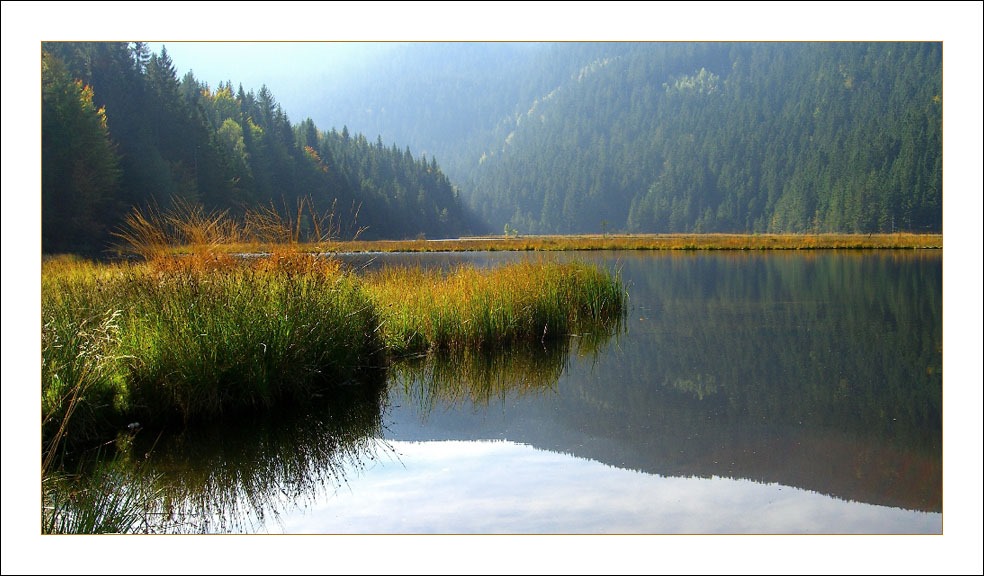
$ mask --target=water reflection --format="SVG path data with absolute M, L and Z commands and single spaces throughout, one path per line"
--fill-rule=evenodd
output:
M 454 406 L 469 405 L 485 408 L 500 403 L 513 396 L 555 396 L 557 383 L 569 365 L 569 359 L 572 353 L 579 358 L 597 358 L 599 350 L 619 328 L 618 319 L 612 319 L 610 325 L 601 327 L 598 332 L 573 335 L 569 338 L 540 344 L 518 344 L 507 349 L 433 353 L 422 357 L 404 360 L 394 365 L 390 377 L 394 390 L 391 394 L 417 406 L 423 419 L 434 409 L 445 411 Z
M 445 409 L 421 426 L 424 414 L 393 413 L 393 439 L 503 438 L 658 475 L 739 478 L 803 488 L 847 500 L 932 512 L 942 511 L 942 259 L 938 252 L 784 253 L 679 254 L 616 253 L 597 256 L 599 263 L 618 268 L 629 290 L 632 307 L 625 333 L 588 361 L 572 361 L 558 380 L 554 396 L 510 400 L 476 420 L 465 411 Z
M 815 252 L 803 254 L 751 254 L 683 255 L 657 259 L 621 258 L 622 271 L 631 293 L 639 295 L 627 339 L 602 358 L 603 379 L 586 373 L 569 379 L 582 397 L 621 398 L 615 410 L 623 434 L 641 447 L 631 467 L 667 474 L 718 475 L 781 483 L 857 501 L 928 511 L 942 510 L 942 257 L 937 253 Z
M 386 398 L 385 374 L 379 374 L 376 379 L 337 387 L 303 411 L 258 417 L 242 422 L 229 422 L 154 436 L 141 435 L 124 448 L 132 462 L 140 465 L 146 477 L 158 477 L 156 484 L 162 498 L 160 509 L 155 511 L 148 531 L 156 533 L 243 533 L 264 532 L 279 521 L 282 514 L 303 510 L 318 498 L 344 487 L 348 478 L 387 452 L 387 444 L 378 440 L 382 435 L 382 415 Z
M 611 333 L 495 355 L 431 356 L 392 366 L 385 383 L 350 389 L 351 403 L 331 403 L 300 418 L 192 433 L 142 447 L 153 469 L 164 473 L 171 499 L 187 517 L 209 518 L 195 528 L 208 532 L 379 533 L 942 533 L 942 257 L 939 252 L 879 252 L 733 253 L 694 254 L 621 252 L 552 256 L 593 261 L 619 272 L 630 294 L 627 322 Z M 459 258 L 483 265 L 538 255 L 466 254 Z M 457 255 L 411 255 L 415 262 L 454 265 Z
M 804 490 L 744 480 L 655 476 L 506 441 L 451 441 L 409 442 L 393 441 L 392 446 L 399 455 L 399 462 L 379 460 L 352 491 L 324 500 L 304 514 L 284 519 L 283 532 L 297 534 L 827 534 L 941 533 L 941 515 L 846 502 Z

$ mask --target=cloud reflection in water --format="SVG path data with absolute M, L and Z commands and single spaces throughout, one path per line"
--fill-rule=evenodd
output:
M 287 533 L 402 534 L 910 534 L 942 534 L 942 515 L 848 502 L 797 488 L 724 478 L 664 477 L 612 467 L 602 463 L 506 441 L 445 441 L 417 442 L 387 441 L 398 456 L 377 460 L 333 494 L 318 500 L 307 509 L 283 516 L 282 530 Z

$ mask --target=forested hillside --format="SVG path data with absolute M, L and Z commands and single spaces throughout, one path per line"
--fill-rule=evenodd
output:
M 414 43 L 383 46 L 349 68 L 349 75 L 310 86 L 308 118 L 293 124 L 266 85 L 254 92 L 228 82 L 209 87 L 189 72 L 179 79 L 165 47 L 156 55 L 141 43 L 45 43 L 42 47 L 42 231 L 44 251 L 101 250 L 124 215 L 135 206 L 186 200 L 235 214 L 263 205 L 288 210 L 307 197 L 322 211 L 333 206 L 351 231 L 364 227 L 363 238 L 448 237 L 474 233 L 705 232 L 942 232 L 942 44 L 910 42 Z
M 309 119 L 294 125 L 265 85 L 256 92 L 227 84 L 211 87 L 197 81 L 191 72 L 179 80 L 165 48 L 155 55 L 142 43 L 43 43 L 42 53 L 42 251 L 94 252 L 107 248 L 123 218 L 133 208 L 154 205 L 164 208 L 175 202 L 200 205 L 207 210 L 228 210 L 233 216 L 261 206 L 289 212 L 308 200 L 320 215 L 333 210 L 341 230 L 361 230 L 364 238 L 462 235 L 473 227 L 461 205 L 457 191 L 433 158 L 414 157 L 408 148 L 388 147 L 378 138 L 370 142 L 363 134 L 350 134 L 347 129 L 322 131 Z
M 942 44 L 905 42 L 749 43 L 679 43 L 431 44 L 402 46 L 380 64 L 387 71 L 378 87 L 368 78 L 351 91 L 339 85 L 323 97 L 355 126 L 438 154 L 466 200 L 494 230 L 528 233 L 626 232 L 940 232 L 942 228 Z M 364 96 L 357 104 L 354 89 Z

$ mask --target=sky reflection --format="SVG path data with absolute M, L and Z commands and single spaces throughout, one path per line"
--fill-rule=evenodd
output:
M 270 530 L 296 534 L 794 534 L 942 534 L 942 515 L 844 501 L 801 489 L 726 478 L 665 477 L 612 467 L 598 462 L 506 441 L 442 441 L 420 442 L 387 441 L 393 451 L 349 479 L 345 485 L 313 502 L 307 509 L 283 515 L 280 526 L 269 526 Z

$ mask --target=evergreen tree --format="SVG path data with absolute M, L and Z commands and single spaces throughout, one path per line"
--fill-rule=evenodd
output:
M 70 76 L 61 61 L 44 50 L 42 56 L 42 250 L 47 252 L 71 249 L 93 251 L 100 250 L 107 239 L 106 223 L 100 217 L 112 204 L 113 196 L 117 193 L 120 173 L 117 154 L 108 132 L 105 109 L 95 106 L 93 88 Z

